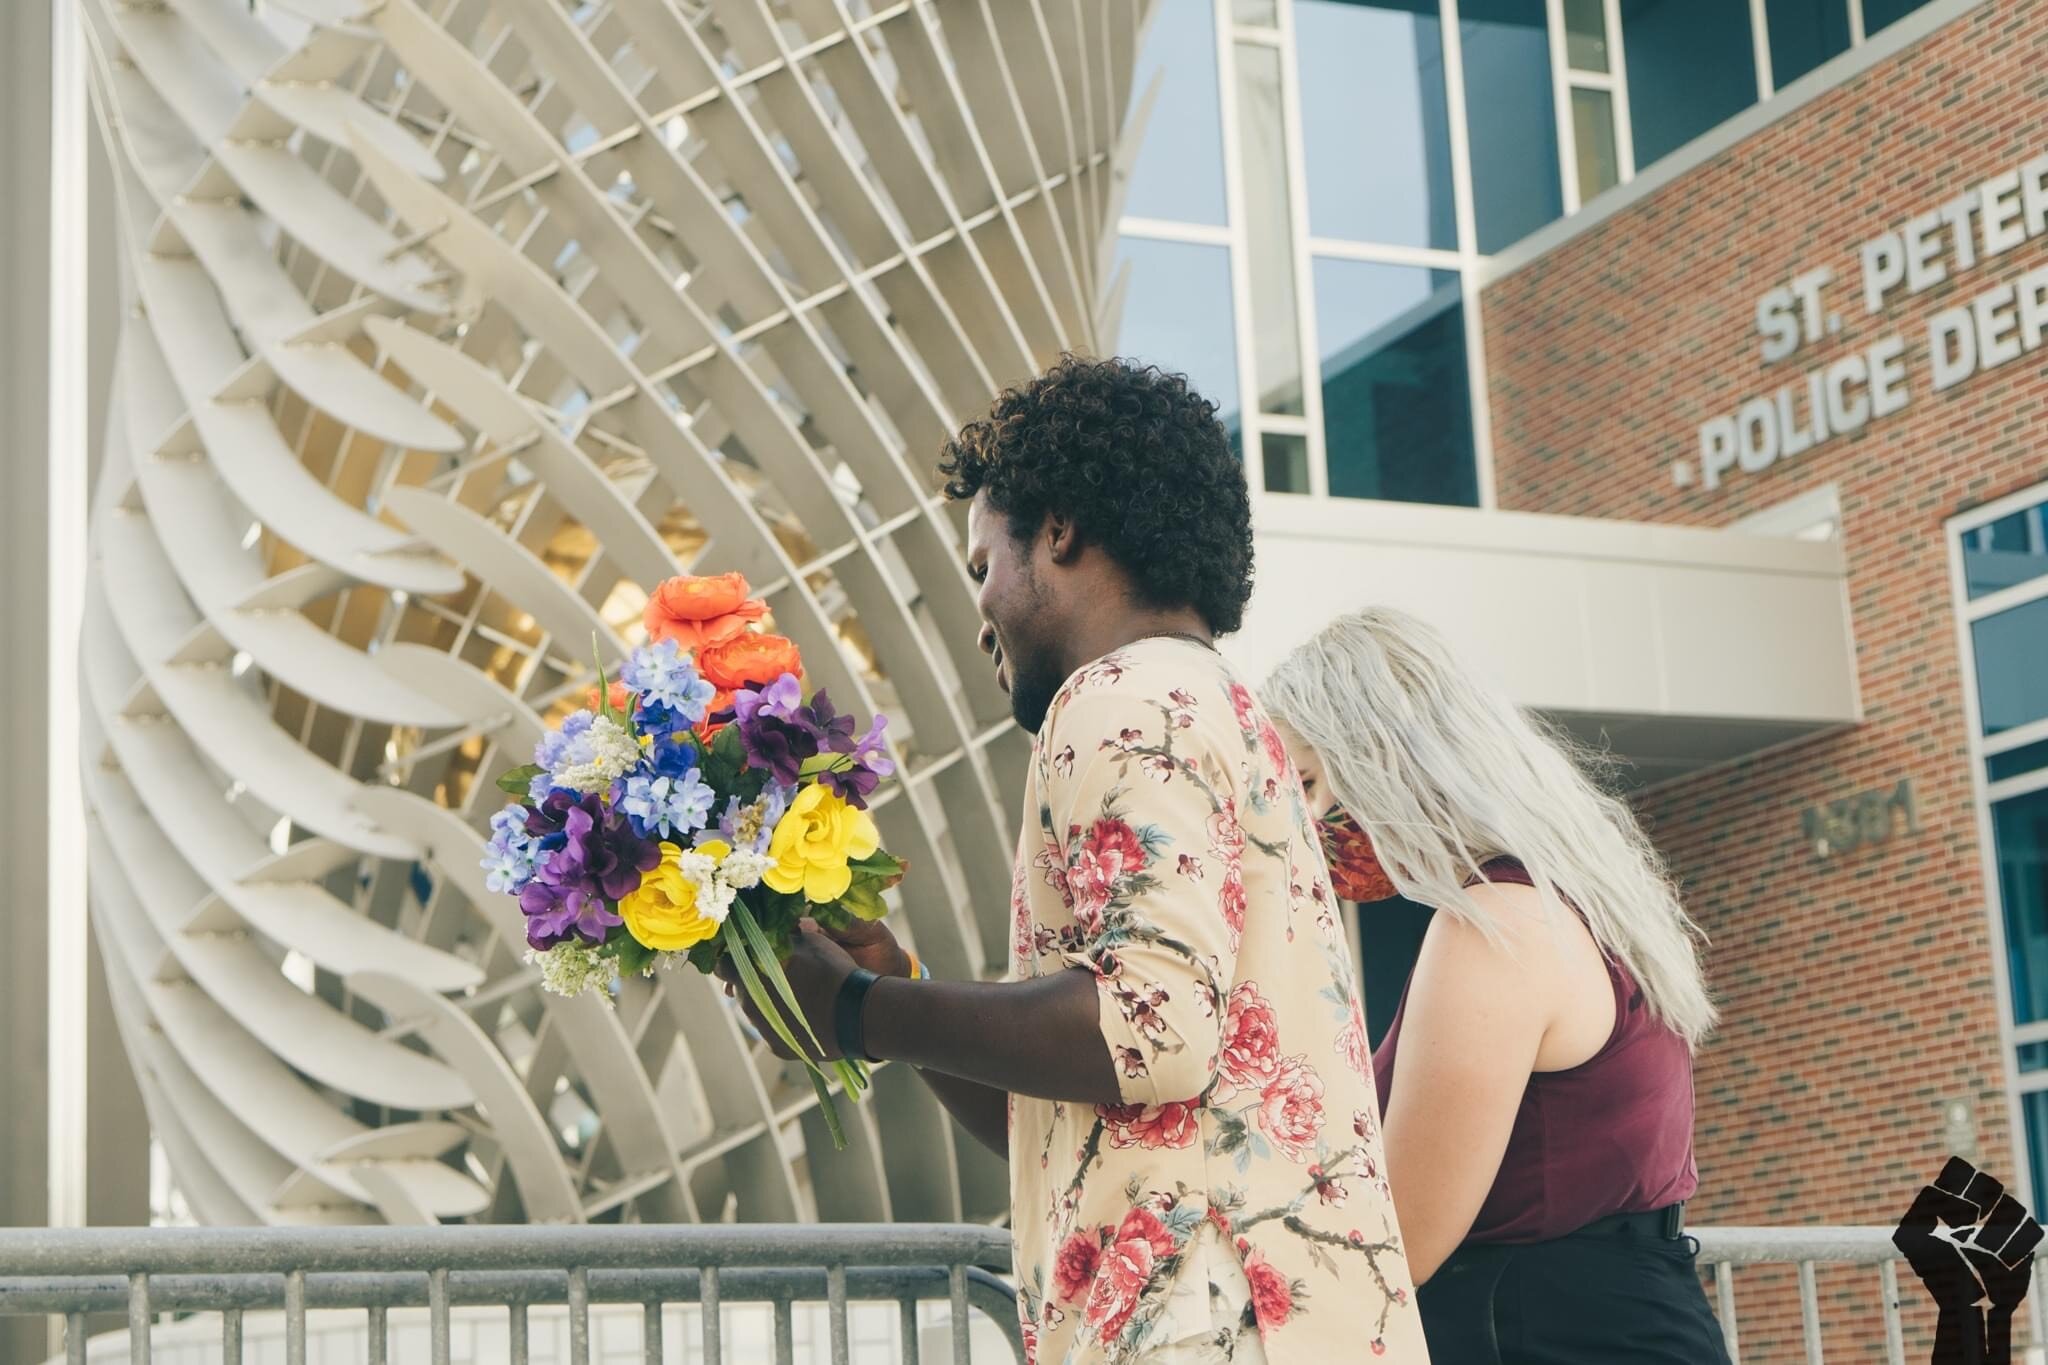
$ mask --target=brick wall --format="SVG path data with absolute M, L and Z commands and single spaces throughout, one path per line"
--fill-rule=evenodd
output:
M 2048 260 L 2044 236 L 1871 317 L 1862 304 L 1857 250 L 1866 239 L 2048 149 L 2048 0 L 1993 0 L 1487 288 L 1483 307 L 1500 504 L 1507 508 L 1718 526 L 1830 481 L 1840 488 L 1865 725 L 1653 792 L 1644 810 L 1713 943 L 1708 962 L 1727 1022 L 1698 1065 L 1700 1195 L 1694 1222 L 1891 1224 L 1946 1156 L 1940 1100 L 1969 1098 L 1985 1164 L 2014 1176 L 1943 520 L 2048 476 L 2048 348 L 1940 394 L 1931 393 L 1925 319 Z M 1759 474 L 1734 472 L 1717 492 L 1673 482 L 1672 462 L 1694 461 L 1700 423 L 1895 331 L 1905 339 L 1912 398 L 1906 410 Z M 1912 778 L 1924 831 L 1822 863 L 1801 835 L 1801 811 L 1814 802 L 1892 786 Z M 1819 264 L 1837 271 L 1827 299 L 1843 330 L 1768 368 L 1759 358 L 1753 307 L 1765 290 Z M 1801 1359 L 1790 1274 L 1747 1272 L 1737 1277 L 1746 1360 Z M 1875 1275 L 1824 1275 L 1830 1359 L 1881 1360 Z M 1932 1321 L 1904 1267 L 1902 1290 L 1923 1333 Z

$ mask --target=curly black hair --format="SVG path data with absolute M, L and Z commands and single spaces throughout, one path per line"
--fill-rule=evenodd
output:
M 1048 514 L 1066 515 L 1128 573 L 1138 598 L 1151 608 L 1193 606 L 1219 636 L 1239 629 L 1252 590 L 1253 538 L 1245 473 L 1210 402 L 1192 390 L 1185 376 L 1119 358 L 1095 359 L 1068 354 L 1044 374 L 1001 393 L 986 417 L 967 424 L 943 449 L 938 467 L 950 499 L 969 500 L 984 489 L 1017 538 L 1034 534 Z

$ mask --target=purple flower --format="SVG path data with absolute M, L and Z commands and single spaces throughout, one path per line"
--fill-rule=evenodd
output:
M 885 751 L 882 737 L 886 722 L 885 717 L 876 715 L 866 736 L 844 749 L 834 750 L 848 756 L 820 775 L 820 781 L 853 807 L 865 809 L 867 798 L 872 795 L 880 780 L 893 774 L 897 767 Z
M 527 917 L 528 942 L 534 949 L 546 949 L 575 935 L 592 944 L 604 943 L 608 930 L 623 922 L 609 904 L 639 888 L 643 873 L 660 863 L 659 845 L 636 834 L 623 814 L 607 810 L 599 796 L 555 792 L 528 818 L 527 831 L 546 851 L 535 874 L 520 893 L 521 910 Z
M 766 852 L 774 830 L 796 794 L 795 786 L 770 783 L 753 802 L 743 804 L 738 796 L 731 797 L 718 824 L 697 834 L 694 842 L 697 846 L 719 839 L 735 850 L 743 849 L 758 854 Z
M 811 711 L 802 704 L 800 686 L 794 674 L 787 674 L 761 690 L 742 690 L 735 694 L 735 713 L 748 768 L 767 771 L 777 783 L 792 786 L 798 781 L 803 763 L 820 752 L 823 736 Z

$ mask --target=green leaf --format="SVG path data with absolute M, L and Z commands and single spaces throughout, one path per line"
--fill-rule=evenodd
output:
M 653 961 L 656 955 L 654 950 L 642 944 L 629 931 L 619 935 L 607 945 L 618 962 L 621 974 L 625 976 L 637 976 L 642 974 Z
M 763 973 L 803 1028 L 820 1055 L 824 1051 L 791 987 L 772 946 L 749 910 L 742 904 L 735 902 L 728 916 L 728 924 L 736 924 Z
M 726 940 L 727 950 L 756 1010 L 789 1050 L 801 1059 L 809 1076 L 836 1149 L 845 1150 L 845 1135 L 823 1073 L 797 1042 L 771 1000 L 740 935 L 720 935 Z
M 850 861 L 849 866 L 855 873 L 858 880 L 862 875 L 879 880 L 878 890 L 886 890 L 898 884 L 910 870 L 908 862 L 893 855 L 883 849 L 877 849 L 874 853 L 863 859 Z
M 598 683 L 597 688 L 599 713 L 618 723 L 619 715 L 610 704 L 609 687 L 602 661 L 602 649 L 597 632 L 592 633 L 593 656 L 596 666 Z
M 841 761 L 845 756 L 835 753 L 827 752 L 814 755 L 804 760 L 800 767 L 799 777 L 815 776 L 831 769 Z
M 873 921 L 882 919 L 887 913 L 888 908 L 882 896 L 879 882 L 872 878 L 857 877 L 835 905 L 850 915 L 862 920 Z M 815 907 L 821 910 L 825 907 Z
M 545 771 L 540 765 L 530 763 L 512 769 L 501 775 L 496 782 L 497 788 L 513 796 L 523 799 L 528 796 L 533 778 Z
M 691 947 L 688 952 L 688 958 L 692 966 L 705 975 L 715 975 L 718 960 L 725 954 L 725 947 L 720 938 L 714 937 Z

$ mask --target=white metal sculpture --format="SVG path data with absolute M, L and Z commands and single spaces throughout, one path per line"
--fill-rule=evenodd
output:
M 1104 335 L 1118 159 L 1143 0 L 85 0 L 95 108 L 114 163 L 129 308 L 112 392 L 83 649 L 94 924 L 151 1118 L 196 1215 L 214 1223 L 990 1217 L 1007 1204 L 1000 1170 L 961 1144 L 915 1078 L 885 1071 L 835 1154 L 804 1086 L 748 1039 L 715 986 L 691 972 L 626 984 L 615 1007 L 542 995 L 514 904 L 486 890 L 478 864 L 496 771 L 524 760 L 550 712 L 575 705 L 636 630 L 643 586 L 689 567 L 744 570 L 843 706 L 888 713 L 906 778 L 876 812 L 888 846 L 913 860 L 899 919 L 939 972 L 987 975 L 1005 964 L 1015 773 L 1028 746 L 975 652 L 977 617 L 950 509 L 929 472 L 939 442 L 1003 386 Z

